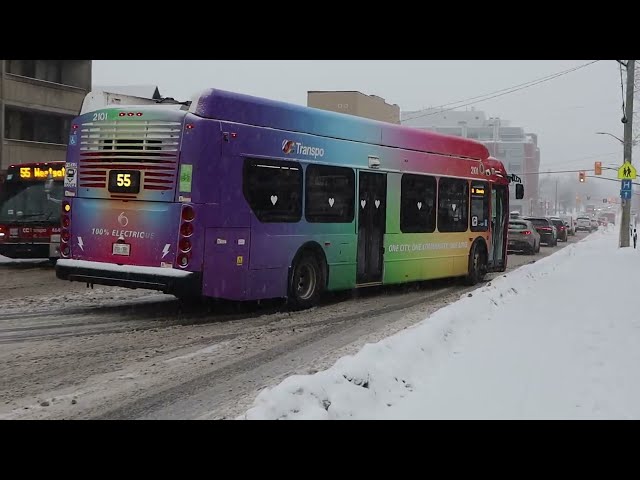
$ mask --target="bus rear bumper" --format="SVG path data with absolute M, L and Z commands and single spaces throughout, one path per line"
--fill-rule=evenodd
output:
M 0 255 L 15 259 L 45 259 L 51 257 L 50 252 L 50 244 L 24 243 L 0 243 Z
M 116 286 L 135 289 L 145 289 L 162 291 L 164 293 L 180 296 L 200 296 L 202 291 L 202 275 L 198 272 L 191 272 L 170 268 L 132 266 L 101 262 L 67 259 L 58 259 L 56 266 L 56 275 L 58 279 L 112 286 Z

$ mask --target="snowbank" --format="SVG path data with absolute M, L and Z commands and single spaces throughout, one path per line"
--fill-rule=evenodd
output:
M 434 314 L 420 323 L 380 342 L 366 345 L 357 355 L 342 358 L 330 369 L 311 375 L 289 377 L 276 387 L 262 392 L 242 418 L 251 419 L 494 418 L 640 418 L 640 388 L 636 379 L 640 361 L 640 318 L 633 315 L 640 276 L 640 250 L 617 249 L 618 233 L 614 227 L 596 233 L 547 257 L 494 280 Z

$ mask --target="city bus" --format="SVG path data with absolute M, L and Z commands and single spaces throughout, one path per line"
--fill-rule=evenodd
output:
M 285 297 L 295 309 L 315 306 L 323 292 L 459 276 L 471 284 L 479 282 L 487 272 L 505 271 L 510 179 L 502 163 L 492 157 L 480 142 L 367 119 L 210 88 L 183 105 L 111 107 L 85 113 L 73 121 L 67 156 L 63 206 L 61 256 L 55 269 L 58 279 L 157 290 L 183 298 L 203 296 L 238 301 Z M 523 184 L 517 184 L 516 197 L 523 197 Z
M 65 170 L 65 162 L 35 162 L 8 166 L 4 181 L 0 188 L 0 254 L 13 259 L 28 258 L 38 258 L 54 260 L 59 257 L 59 249 L 61 226 L 61 208 Z

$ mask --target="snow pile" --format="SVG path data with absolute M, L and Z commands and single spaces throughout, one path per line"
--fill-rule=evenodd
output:
M 276 387 L 262 392 L 242 418 L 251 419 L 489 418 L 640 418 L 640 386 L 636 380 L 640 364 L 640 316 L 634 316 L 640 269 L 640 250 L 618 248 L 618 231 L 610 226 L 533 264 L 497 278 L 416 325 L 378 343 L 366 345 L 357 355 L 342 358 L 330 369 L 311 375 L 289 377 Z

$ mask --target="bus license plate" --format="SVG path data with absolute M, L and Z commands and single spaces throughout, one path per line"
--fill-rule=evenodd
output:
M 130 254 L 130 244 L 116 243 L 114 244 L 113 245 L 113 255 L 129 256 Z

